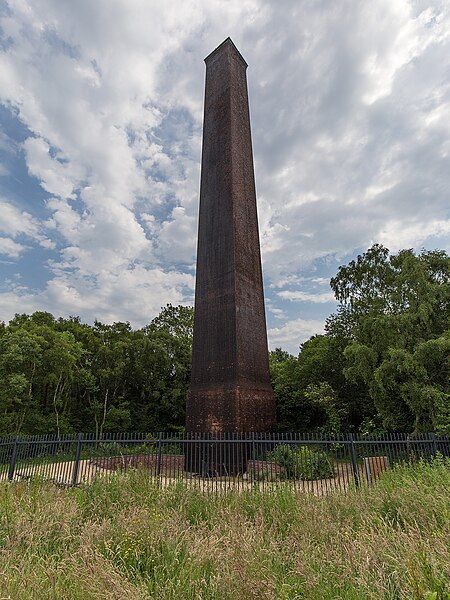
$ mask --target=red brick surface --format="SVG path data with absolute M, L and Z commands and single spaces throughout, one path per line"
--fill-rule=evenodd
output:
M 187 430 L 195 432 L 272 431 L 275 425 L 275 402 L 269 379 L 267 340 L 257 214 L 245 62 L 232 42 L 228 39 L 206 58 L 206 77 L 199 221 L 195 315 L 191 385 L 187 401 Z

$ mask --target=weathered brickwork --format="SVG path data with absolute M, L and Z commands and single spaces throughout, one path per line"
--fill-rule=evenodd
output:
M 191 384 L 187 402 L 187 430 L 193 432 L 230 432 L 273 431 L 275 423 L 275 401 L 269 378 L 267 341 L 250 124 L 246 74 L 247 65 L 229 37 L 206 58 L 206 77 L 200 200 L 194 335 Z

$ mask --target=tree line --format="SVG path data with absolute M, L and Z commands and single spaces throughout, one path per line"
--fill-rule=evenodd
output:
M 450 257 L 443 251 L 424 251 L 418 254 L 408 249 L 391 255 L 382 245 L 375 245 L 355 260 L 340 268 L 330 283 L 339 307 L 327 320 L 324 334 L 314 336 L 300 346 L 298 355 L 294 356 L 279 348 L 270 353 L 270 370 L 277 403 L 279 431 L 317 432 L 330 435 L 348 432 L 369 433 L 398 432 L 417 433 L 429 431 L 450 434 Z M 168 304 L 148 326 L 134 331 L 128 323 L 103 324 L 97 321 L 92 325 L 85 324 L 77 317 L 55 318 L 49 313 L 19 314 L 7 324 L 0 324 L 0 435 L 15 433 L 29 434 L 92 431 L 99 435 L 105 432 L 179 430 L 183 428 L 186 395 L 189 384 L 193 321 L 193 308 Z

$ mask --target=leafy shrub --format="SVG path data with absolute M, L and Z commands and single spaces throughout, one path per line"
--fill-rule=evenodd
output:
M 284 444 L 277 446 L 272 453 L 272 457 L 284 470 L 286 478 L 291 479 L 297 479 L 310 480 L 328 478 L 333 476 L 333 468 L 330 460 L 328 456 L 325 452 L 306 446 L 301 446 L 297 447 Z

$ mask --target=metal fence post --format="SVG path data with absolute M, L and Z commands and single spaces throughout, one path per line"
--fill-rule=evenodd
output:
M 78 433 L 75 451 L 73 467 L 72 476 L 72 480 L 71 485 L 76 486 L 78 482 L 78 476 L 79 472 L 80 460 L 81 451 L 82 447 L 83 433 Z
M 162 433 L 160 432 L 158 433 L 157 450 L 157 454 L 156 471 L 156 475 L 159 476 L 161 472 L 161 439 Z
M 255 480 L 256 474 L 256 456 L 255 437 L 255 433 L 253 430 L 252 435 L 252 454 L 251 452 L 252 467 L 250 472 L 251 474 L 251 478 L 252 484 Z
M 16 436 L 13 446 L 8 473 L 8 480 L 11 481 L 13 480 L 17 460 L 18 448 L 19 440 L 19 436 Z
M 431 454 L 432 457 L 436 457 L 438 450 L 437 445 L 436 436 L 434 432 L 430 432 L 429 435 L 431 442 L 432 451 Z
M 352 433 L 351 432 L 348 436 L 350 444 L 350 449 L 352 465 L 353 474 L 355 483 L 355 486 L 358 488 L 360 484 L 360 480 L 357 462 L 357 456 L 356 449 L 354 441 L 354 438 Z

